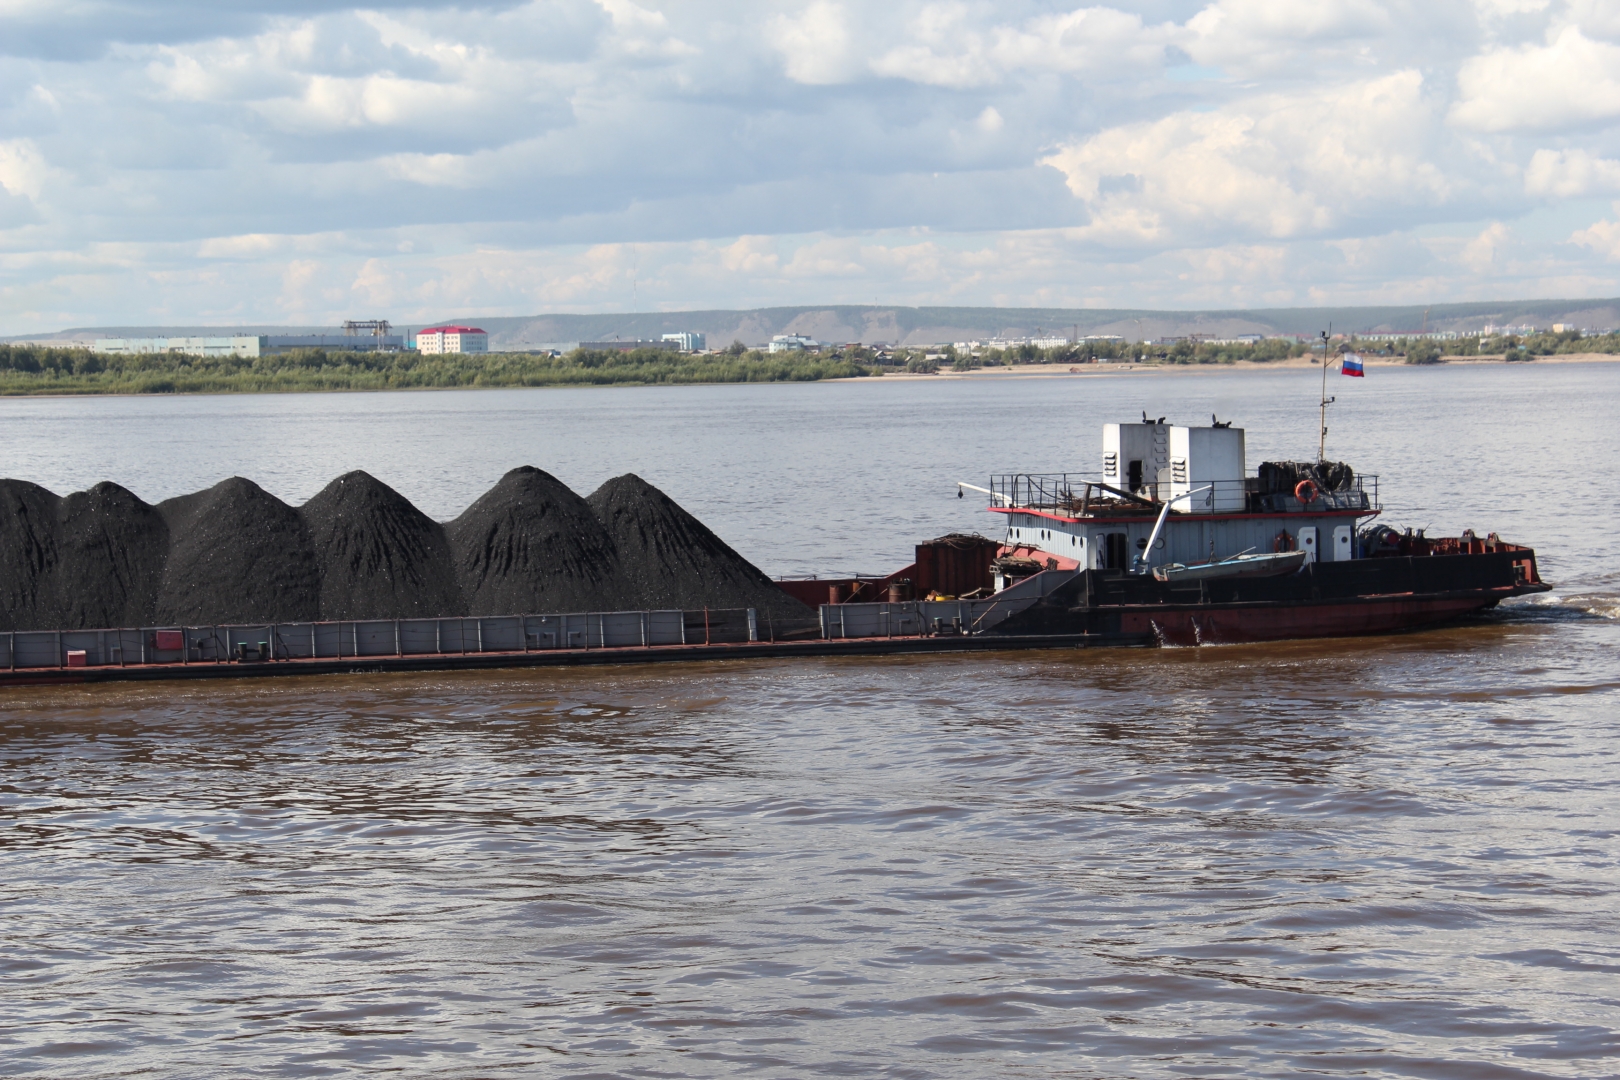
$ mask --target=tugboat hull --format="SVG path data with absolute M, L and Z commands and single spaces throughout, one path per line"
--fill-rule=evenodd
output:
M 1535 574 L 1532 551 L 1519 549 L 1489 553 L 1365 559 L 1344 563 L 1308 564 L 1298 573 L 1281 577 L 1193 582 L 1180 586 L 1117 571 L 1085 571 L 1036 605 L 998 626 L 998 632 L 1148 634 L 1166 646 L 1274 641 L 1293 638 L 1369 635 L 1414 629 L 1455 619 L 1493 606 L 1505 598 L 1547 590 Z
M 1410 630 L 1449 621 L 1494 606 L 1500 598 L 1470 596 L 1458 598 L 1368 598 L 1347 602 L 1328 602 L 1280 608 L 1264 604 L 1193 608 L 1167 608 L 1121 612 L 1120 625 L 1125 632 L 1151 633 L 1160 644 L 1174 646 L 1250 643 L 1303 638 L 1375 635 Z

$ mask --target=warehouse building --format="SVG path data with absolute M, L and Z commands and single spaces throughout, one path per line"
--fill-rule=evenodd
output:
M 463 353 L 485 353 L 489 352 L 487 332 L 479 328 L 463 326 L 438 326 L 417 331 L 415 338 L 417 351 L 424 354 Z
M 233 356 L 250 358 L 297 349 L 356 350 L 361 351 L 398 351 L 404 347 L 404 337 L 397 335 L 361 337 L 341 334 L 314 335 L 242 335 L 211 337 L 165 337 L 96 339 L 92 347 L 98 353 L 126 355 L 153 354 L 182 354 L 202 356 Z
M 203 356 L 221 356 L 258 357 L 267 350 L 267 338 L 263 336 L 120 338 L 96 339 L 92 349 L 98 353 L 125 355 L 176 353 Z
M 262 339 L 264 348 L 272 352 L 282 352 L 294 349 L 317 349 L 398 352 L 405 347 L 404 335 L 380 335 L 358 336 L 350 334 L 318 334 L 314 335 L 271 335 Z

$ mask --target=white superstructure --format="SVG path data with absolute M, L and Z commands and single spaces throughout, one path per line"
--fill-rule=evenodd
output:
M 1220 424 L 1195 427 L 1152 422 L 1104 425 L 1102 482 L 1093 474 L 1019 474 L 991 477 L 989 510 L 1004 519 L 1003 553 L 1048 567 L 1127 571 L 1136 566 L 1191 565 L 1244 554 L 1306 551 L 1308 561 L 1341 562 L 1358 558 L 1358 522 L 1378 515 L 1377 477 L 1358 477 L 1338 463 L 1269 463 L 1258 477 L 1247 475 L 1245 430 Z M 1278 479 L 1281 469 L 1304 468 L 1313 479 L 1307 484 L 1291 473 L 1284 482 Z M 1156 529 L 1157 519 L 1168 506 L 1162 529 Z

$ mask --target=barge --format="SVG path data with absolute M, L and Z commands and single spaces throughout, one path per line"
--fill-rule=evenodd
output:
M 778 581 L 814 615 L 786 619 L 753 609 L 596 612 L 257 624 L 17 631 L 0 635 L 0 685 L 708 660 L 756 657 L 873 655 L 1109 646 L 1185 646 L 1383 633 L 1427 627 L 1489 608 L 1507 598 L 1546 591 L 1531 548 L 1471 532 L 1439 539 L 1382 524 L 1377 480 L 1336 462 L 1265 462 L 1247 476 L 1245 432 L 1227 424 L 1193 427 L 1145 422 L 1105 425 L 1100 472 L 1092 474 L 1006 474 L 956 488 L 985 494 L 1000 539 L 957 533 L 918 545 L 914 563 L 881 577 Z

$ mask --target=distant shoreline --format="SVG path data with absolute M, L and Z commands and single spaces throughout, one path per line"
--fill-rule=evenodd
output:
M 68 387 L 21 391 L 0 387 L 0 400 L 132 397 L 305 393 L 379 393 L 445 390 L 568 389 L 623 387 L 763 385 L 786 382 L 817 383 L 891 383 L 895 381 L 1088 378 L 1132 376 L 1320 370 L 1307 356 L 1266 361 L 1239 361 L 1220 363 L 1120 362 L 1103 361 L 1079 364 L 1066 362 L 1030 363 L 978 368 L 968 372 L 954 371 L 945 366 L 935 373 L 885 371 L 880 375 L 830 375 L 802 378 L 574 382 L 423 385 L 359 385 L 230 387 L 216 386 L 159 391 L 125 389 L 107 390 Z M 1502 355 L 1450 356 L 1433 365 L 1407 365 L 1401 357 L 1363 356 L 1368 369 L 1410 367 L 1511 366 Z M 1578 353 L 1537 356 L 1525 361 L 1512 361 L 1511 365 L 1533 365 L 1620 362 L 1620 354 Z
M 887 372 L 880 379 L 841 379 L 828 381 L 852 382 L 863 381 L 1009 378 L 1100 377 L 1129 374 L 1138 375 L 1155 374 L 1178 375 L 1229 372 L 1259 372 L 1280 370 L 1320 370 L 1307 356 L 1266 362 L 1240 361 L 1231 363 L 1103 362 L 1080 364 L 1023 364 L 980 368 L 967 372 L 953 371 L 944 366 L 936 373 Z M 1446 356 L 1441 363 L 1426 365 L 1409 365 L 1400 357 L 1363 356 L 1366 368 L 1391 368 L 1465 366 L 1529 366 L 1553 364 L 1620 362 L 1620 355 L 1596 353 L 1539 355 L 1529 360 L 1508 362 L 1502 355 L 1470 356 Z

